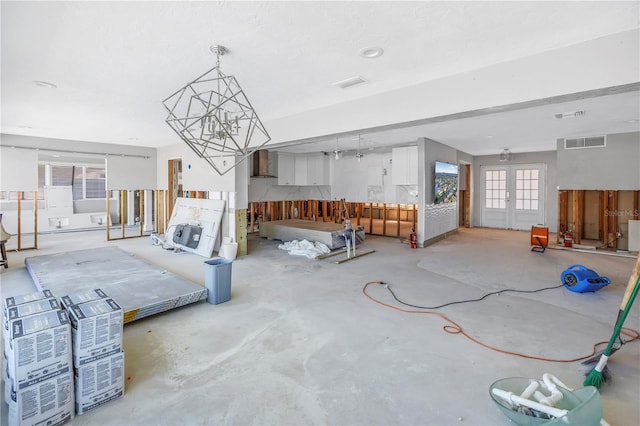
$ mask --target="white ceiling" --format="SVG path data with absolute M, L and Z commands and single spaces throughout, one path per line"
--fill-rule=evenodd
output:
M 231 51 L 221 59 L 221 70 L 237 78 L 268 131 L 271 123 L 293 120 L 303 112 L 327 110 L 376 95 L 392 94 L 404 88 L 521 59 L 640 27 L 639 1 L 495 2 L 411 1 L 345 2 L 230 2 L 61 2 L 1 1 L 2 68 L 1 133 L 85 141 L 159 147 L 181 142 L 164 122 L 166 114 L 160 101 L 216 64 L 209 47 L 220 43 Z M 467 111 L 373 127 L 318 131 L 302 139 L 280 132 L 272 148 L 301 152 L 355 149 L 360 134 L 362 149 L 415 142 L 418 137 L 428 137 L 474 155 L 494 154 L 507 147 L 513 152 L 554 150 L 556 138 L 640 130 L 640 99 L 637 85 L 628 90 L 611 94 L 596 91 L 586 97 L 562 97 L 500 109 Z M 385 55 L 375 60 L 358 56 L 360 48 L 382 46 Z M 367 82 L 344 90 L 332 83 L 359 75 Z M 556 120 L 553 114 L 585 109 L 586 113 L 581 119 Z M 34 86 L 33 81 L 52 82 L 58 87 L 53 89 Z

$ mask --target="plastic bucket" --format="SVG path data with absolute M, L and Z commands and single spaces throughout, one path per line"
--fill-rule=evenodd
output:
M 218 304 L 230 300 L 231 284 L 232 260 L 226 259 L 221 257 L 218 257 L 205 261 L 205 286 L 207 289 L 207 301 L 211 304 Z

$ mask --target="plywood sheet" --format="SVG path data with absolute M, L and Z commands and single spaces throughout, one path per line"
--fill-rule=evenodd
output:
M 205 299 L 207 295 L 206 288 L 162 269 L 116 247 L 107 247 L 94 249 L 76 251 L 25 258 L 25 264 L 38 290 L 50 289 L 56 297 L 99 288 L 114 299 L 125 311 L 125 323 Z

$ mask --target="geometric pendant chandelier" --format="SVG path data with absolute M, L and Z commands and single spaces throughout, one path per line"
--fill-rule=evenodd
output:
M 216 66 L 163 100 L 163 104 L 168 112 L 168 116 L 165 121 L 196 154 L 207 161 L 219 174 L 223 175 L 264 145 L 270 141 L 270 137 L 240 86 L 234 77 L 223 74 L 220 70 L 220 57 L 229 51 L 225 47 L 215 45 L 210 47 L 211 51 L 217 55 Z

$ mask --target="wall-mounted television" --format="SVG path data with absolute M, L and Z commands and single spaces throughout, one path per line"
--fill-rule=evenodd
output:
M 457 201 L 458 173 L 458 169 L 457 165 L 437 161 L 435 162 L 434 197 L 434 204 L 452 203 Z

